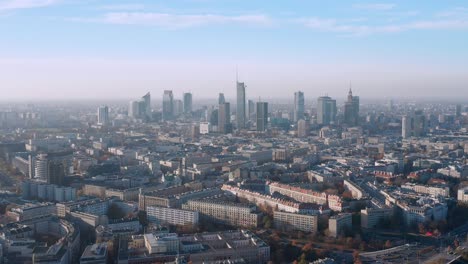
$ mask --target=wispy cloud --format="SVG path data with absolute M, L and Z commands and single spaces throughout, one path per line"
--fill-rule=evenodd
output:
M 100 17 L 94 18 L 76 18 L 70 19 L 76 21 L 93 22 L 97 22 L 109 24 L 136 25 L 143 25 L 154 26 L 166 29 L 173 29 L 186 28 L 207 25 L 212 25 L 234 23 L 242 24 L 265 25 L 269 25 L 272 23 L 271 18 L 263 14 L 253 15 L 244 15 L 232 16 L 212 14 L 193 14 L 191 15 L 179 14 L 161 13 L 151 12 L 109 12 Z
M 385 11 L 390 10 L 396 7 L 396 5 L 392 3 L 370 3 L 368 4 L 355 4 L 354 3 L 353 8 L 358 9 L 376 11 Z
M 49 6 L 55 4 L 59 2 L 59 0 L 10 0 L 2 1 L 0 0 L 0 10 L 8 10 L 23 9 L 36 8 Z
M 378 25 L 374 24 L 351 23 L 348 21 L 315 17 L 297 20 L 308 28 L 318 31 L 336 33 L 347 35 L 360 36 L 381 33 L 392 33 L 403 32 L 413 30 L 468 30 L 468 16 L 455 16 L 453 17 L 440 18 L 436 17 L 432 19 L 410 21 L 402 23 L 390 23 Z
M 98 9 L 103 10 L 120 11 L 118 10 L 129 11 L 143 10 L 145 7 L 145 5 L 141 4 L 133 3 L 129 3 L 127 4 L 122 4 L 106 5 L 98 7 Z

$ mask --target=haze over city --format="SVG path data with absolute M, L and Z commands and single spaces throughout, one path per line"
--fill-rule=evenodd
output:
M 382 263 L 468 264 L 468 1 L 337 1 L 299 0 L 281 1 L 197 0 L 0 0 L 0 264 L 361 264 Z
M 237 67 L 240 81 L 247 83 L 249 97 L 282 98 L 298 90 L 305 90 L 309 98 L 326 95 L 343 98 L 351 82 L 355 91 L 365 98 L 429 98 L 452 99 L 468 98 L 468 5 L 462 1 L 384 1 L 290 1 L 286 4 L 272 1 L 207 1 L 185 0 L 181 1 L 1 0 L 0 5 L 0 44 L 1 100 L 98 99 L 128 99 L 147 91 L 160 95 L 164 89 L 172 89 L 176 95 L 192 90 L 199 98 L 216 98 L 216 93 L 223 92 L 229 97 L 235 97 L 233 86 Z

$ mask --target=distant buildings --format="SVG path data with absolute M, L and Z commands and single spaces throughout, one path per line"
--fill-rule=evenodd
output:
M 227 102 L 219 105 L 218 116 L 218 129 L 219 133 L 226 134 L 231 132 L 232 130 L 231 120 L 230 109 L 230 103 Z
M 266 131 L 268 124 L 268 103 L 266 102 L 257 102 L 257 106 L 256 117 L 257 121 L 256 125 L 257 131 L 262 132 Z
M 106 106 L 100 106 L 97 111 L 98 113 L 98 125 L 103 125 L 103 126 L 108 124 L 109 122 L 109 108 Z
M 225 98 L 224 93 L 219 93 L 218 98 L 218 104 L 224 104 L 226 102 Z
M 193 111 L 192 106 L 192 93 L 184 93 L 183 96 L 183 109 L 185 114 L 189 114 Z
M 337 111 L 336 106 L 336 100 L 333 99 L 327 96 L 323 96 L 318 98 L 317 109 L 317 123 L 321 125 L 329 125 L 336 122 L 336 115 Z
M 244 129 L 246 126 L 246 116 L 245 112 L 246 108 L 246 94 L 245 87 L 246 87 L 244 83 L 236 81 L 237 89 L 237 99 L 236 112 L 236 116 L 237 128 L 240 129 Z
M 297 123 L 297 133 L 298 137 L 303 138 L 308 136 L 309 134 L 310 125 L 309 121 L 303 120 L 305 119 L 300 119 Z
M 134 101 L 130 101 L 129 106 L 128 112 L 128 116 L 133 118 L 136 119 L 142 119 L 146 121 L 147 121 L 151 120 L 152 116 L 151 115 L 151 97 L 149 92 L 143 96 L 140 100 Z
M 402 117 L 402 136 L 403 138 L 418 137 L 424 136 L 426 133 L 427 126 L 426 122 L 426 118 L 422 111 L 418 110 L 413 113 L 406 115 Z
M 359 118 L 359 97 L 357 96 L 353 96 L 351 88 L 350 89 L 348 95 L 346 103 L 345 101 L 344 112 L 344 123 L 350 126 L 355 126 L 358 124 Z
M 298 122 L 299 120 L 304 119 L 304 109 L 305 105 L 304 98 L 304 93 L 300 91 L 294 93 L 294 122 Z
M 174 103 L 173 92 L 170 90 L 165 90 L 163 96 L 163 103 L 162 114 L 163 120 L 172 120 L 174 116 Z
M 255 113 L 256 111 L 255 106 L 256 106 L 253 100 L 248 100 L 248 117 L 249 121 L 254 122 L 255 122 Z

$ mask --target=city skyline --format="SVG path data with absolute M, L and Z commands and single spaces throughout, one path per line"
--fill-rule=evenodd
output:
M 231 84 L 235 81 L 235 69 L 239 68 L 239 80 L 248 84 L 250 97 L 255 98 L 266 94 L 273 98 L 285 97 L 298 90 L 304 91 L 309 98 L 327 95 L 338 98 L 349 82 L 353 83 L 354 90 L 364 98 L 399 97 L 468 98 L 467 49 L 468 7 L 457 1 L 428 1 L 424 6 L 404 1 L 371 2 L 367 1 L 340 2 L 332 1 L 323 4 L 318 1 L 292 2 L 286 7 L 261 1 L 248 5 L 244 2 L 220 1 L 162 1 L 155 3 L 143 0 L 130 4 L 124 1 L 87 2 L 46 0 L 9 0 L 0 2 L 0 32 L 6 32 L 0 36 L 0 69 L 3 73 L 1 88 L 10 91 L 2 96 L 2 100 L 87 99 L 96 98 L 127 99 L 147 91 L 157 94 L 163 90 L 173 90 L 176 95 L 190 90 L 201 99 L 223 92 L 230 98 L 236 96 Z M 36 48 L 29 48 L 32 42 Z

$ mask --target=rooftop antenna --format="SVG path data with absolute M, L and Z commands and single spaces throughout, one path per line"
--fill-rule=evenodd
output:
M 236 82 L 238 82 L 238 67 L 236 64 Z

